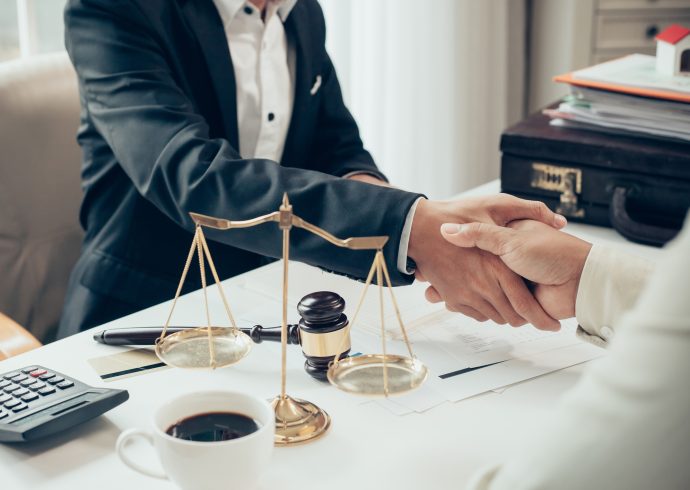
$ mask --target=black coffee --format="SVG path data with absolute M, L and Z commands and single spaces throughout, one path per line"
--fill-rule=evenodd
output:
M 166 431 L 167 434 L 180 439 L 203 442 L 210 442 L 230 440 L 246 436 L 258 430 L 260 426 L 254 419 L 242 414 L 231 412 L 211 412 L 191 416 L 181 420 L 170 426 Z

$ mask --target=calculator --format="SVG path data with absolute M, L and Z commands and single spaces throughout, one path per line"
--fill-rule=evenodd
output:
M 36 440 L 63 430 L 96 417 L 129 399 L 129 393 L 125 390 L 92 387 L 75 379 L 41 366 L 34 365 L 0 375 L 0 442 L 16 442 Z

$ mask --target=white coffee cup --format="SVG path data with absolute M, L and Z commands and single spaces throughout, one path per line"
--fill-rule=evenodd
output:
M 187 394 L 169 401 L 155 411 L 152 417 L 152 430 L 134 428 L 126 430 L 117 439 L 116 450 L 121 460 L 129 467 L 141 473 L 152 477 L 171 480 L 184 490 L 207 490 L 248 489 L 255 486 L 260 476 L 269 466 L 274 443 L 275 422 L 273 410 L 267 401 L 247 394 L 229 391 L 206 391 Z M 174 424 L 188 417 L 211 412 L 234 412 L 253 418 L 260 426 L 257 431 L 245 436 L 231 440 L 212 442 L 189 441 L 166 434 L 166 430 Z M 142 438 L 148 441 L 155 449 L 165 472 L 148 467 L 133 459 L 126 451 L 126 445 L 132 438 Z

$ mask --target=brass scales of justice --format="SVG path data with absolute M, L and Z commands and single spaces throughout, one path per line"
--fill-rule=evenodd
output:
M 278 211 L 249 220 L 233 221 L 193 213 L 189 214 L 197 226 L 175 296 L 161 335 L 156 341 L 155 352 L 164 363 L 179 368 L 213 369 L 231 365 L 239 361 L 250 352 L 253 340 L 238 328 L 221 284 L 203 232 L 202 227 L 226 230 L 251 227 L 270 222 L 277 222 L 282 232 L 283 276 L 281 338 L 281 392 L 271 402 L 275 412 L 276 431 L 275 444 L 280 446 L 293 445 L 313 440 L 324 434 L 330 426 L 330 416 L 322 409 L 310 402 L 289 396 L 286 390 L 287 318 L 290 231 L 293 226 L 303 229 L 320 237 L 336 246 L 354 250 L 375 250 L 376 252 L 352 320 L 343 330 L 329 334 L 340 337 L 329 340 L 339 346 L 327 373 L 328 382 L 348 393 L 373 396 L 386 396 L 404 393 L 420 386 L 426 379 L 428 372 L 427 367 L 414 356 L 393 291 L 382 250 L 388 240 L 388 236 L 355 237 L 340 239 L 295 215 L 286 193 Z M 349 349 L 350 331 L 359 314 L 375 273 L 379 292 L 382 353 L 340 358 L 342 353 Z M 166 335 L 178 299 L 196 251 L 198 256 L 207 326 L 189 329 Z M 384 279 L 387 285 L 409 357 L 386 353 L 383 291 Z M 204 257 L 208 263 L 231 327 L 212 326 L 208 303 L 206 274 Z

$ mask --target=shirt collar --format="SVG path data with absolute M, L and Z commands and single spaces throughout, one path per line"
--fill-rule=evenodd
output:
M 293 8 L 297 2 L 297 0 L 279 0 L 278 14 L 283 22 L 285 22 Z
M 249 3 L 247 0 L 213 0 L 217 8 L 224 23 L 226 24 L 231 21 L 244 6 Z M 267 1 L 277 3 L 277 14 L 284 23 L 298 0 L 269 0 Z

